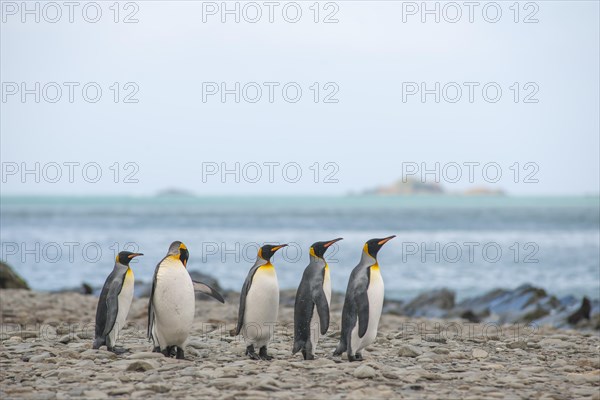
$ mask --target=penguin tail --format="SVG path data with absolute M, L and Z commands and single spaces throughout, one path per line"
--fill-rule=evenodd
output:
M 304 348 L 306 343 L 305 341 L 298 340 L 294 342 L 294 345 L 292 350 L 292 354 L 296 354 L 299 351 Z
M 105 339 L 97 337 L 96 337 L 93 343 L 93 349 L 98 349 L 103 345 L 105 344 Z
M 344 352 L 346 351 L 346 344 L 342 341 L 341 340 L 333 354 L 335 356 L 339 356 Z

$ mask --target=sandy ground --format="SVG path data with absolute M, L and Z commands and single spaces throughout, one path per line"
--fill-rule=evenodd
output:
M 120 344 L 131 351 L 118 356 L 103 350 L 92 350 L 93 326 L 97 298 L 73 293 L 53 294 L 4 289 L 0 294 L 1 305 L 0 358 L 0 398 L 160 398 L 325 398 L 329 399 L 346 398 L 428 398 L 461 399 L 521 398 L 568 399 L 581 398 L 600 399 L 600 341 L 598 334 L 527 326 L 498 326 L 491 324 L 474 324 L 459 320 L 430 320 L 384 315 L 380 323 L 377 342 L 362 353 L 366 361 L 350 363 L 345 358 L 331 357 L 339 336 L 340 303 L 332 305 L 332 325 L 317 349 L 315 361 L 303 361 L 301 355 L 291 356 L 293 308 L 282 307 L 273 342 L 269 348 L 273 361 L 251 361 L 244 356 L 245 345 L 241 339 L 230 335 L 237 317 L 237 299 L 231 298 L 225 306 L 210 300 L 197 302 L 195 324 L 186 348 L 186 360 L 169 359 L 151 351 L 151 345 L 145 337 L 147 299 L 135 299 Z

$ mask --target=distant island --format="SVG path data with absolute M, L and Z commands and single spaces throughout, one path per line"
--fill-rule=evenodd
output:
M 477 196 L 502 196 L 506 195 L 505 191 L 501 189 L 492 189 L 480 186 L 476 186 L 460 192 L 450 192 L 444 189 L 444 187 L 438 183 L 431 183 L 423 182 L 413 178 L 409 177 L 405 179 L 400 179 L 389 185 L 380 186 L 372 189 L 365 190 L 362 194 L 365 195 L 390 196 L 423 195 L 454 195 Z
M 159 191 L 156 195 L 158 197 L 196 197 L 196 196 L 193 192 L 175 188 L 171 188 Z

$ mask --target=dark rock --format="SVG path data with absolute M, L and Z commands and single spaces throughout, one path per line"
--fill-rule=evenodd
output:
M 481 322 L 481 318 L 474 313 L 473 311 L 469 310 L 467 310 L 460 315 L 461 318 L 464 319 L 468 320 L 468 321 L 473 323 L 477 323 Z
M 404 315 L 403 312 L 403 304 L 405 304 L 401 301 L 391 300 L 385 300 L 383 306 L 383 313 L 394 315 Z
M 90 295 L 96 293 L 99 297 L 101 289 L 94 290 L 94 288 L 89 284 L 84 282 L 78 287 L 67 288 L 56 291 L 56 293 L 77 293 L 86 295 Z
M 0 289 L 30 289 L 26 281 L 15 272 L 13 270 L 9 265 L 1 261 L 0 262 Z
M 455 306 L 455 294 L 454 292 L 444 288 L 421 294 L 406 305 L 403 309 L 404 314 L 409 316 L 428 317 L 443 317 Z
M 82 282 L 82 294 L 89 295 L 91 295 L 93 292 L 93 287 L 89 284 L 84 282 L 83 284 Z
M 465 313 L 470 312 L 483 319 L 484 314 L 487 321 L 504 323 L 525 322 L 529 323 L 535 321 L 548 315 L 561 305 L 560 301 L 553 296 L 548 296 L 545 290 L 529 285 L 523 285 L 513 290 L 497 289 L 478 297 L 467 299 L 458 304 L 456 308 L 449 316 L 459 316 Z
M 567 319 L 568 322 L 573 325 L 577 324 L 580 320 L 585 319 L 590 320 L 591 308 L 591 304 L 590 300 L 585 296 L 582 301 L 581 307 L 574 313 L 570 315 Z

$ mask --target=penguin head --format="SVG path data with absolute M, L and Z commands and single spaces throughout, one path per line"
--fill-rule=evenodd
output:
M 187 248 L 182 242 L 178 241 L 174 241 L 170 246 L 167 255 L 170 256 L 174 256 L 179 259 L 183 264 L 186 268 L 187 266 L 187 262 L 189 258 L 189 252 Z
M 270 261 L 271 257 L 275 254 L 276 251 L 282 248 L 287 246 L 287 244 L 283 244 L 279 245 L 265 245 L 260 248 L 258 252 L 258 257 L 263 259 L 266 261 Z
M 364 252 L 366 253 L 373 258 L 376 259 L 378 251 L 382 248 L 382 246 L 390 240 L 397 236 L 393 235 L 388 237 L 379 239 L 372 239 L 366 242 L 364 246 Z
M 116 262 L 126 266 L 128 266 L 131 260 L 136 257 L 138 256 L 142 256 L 144 254 L 140 253 L 136 253 L 125 251 L 120 251 L 116 257 Z
M 339 238 L 328 241 L 326 241 L 316 242 L 311 245 L 309 253 L 312 256 L 323 258 L 325 253 L 330 246 L 339 241 L 343 239 L 344 238 Z

